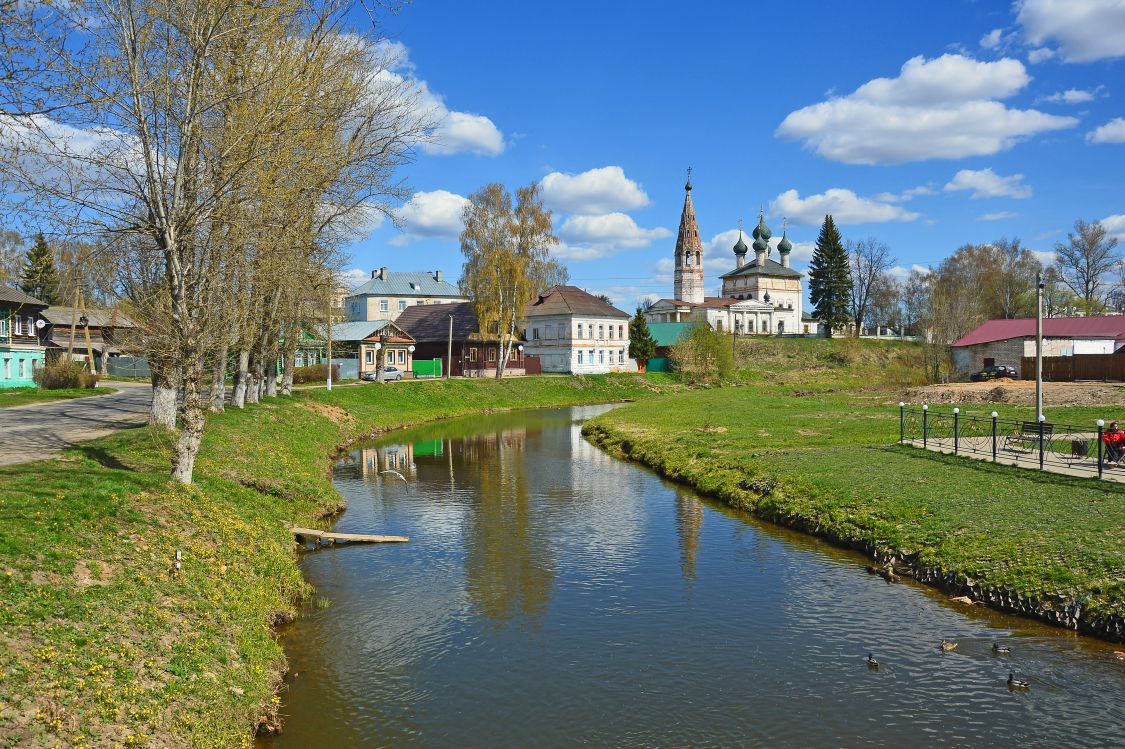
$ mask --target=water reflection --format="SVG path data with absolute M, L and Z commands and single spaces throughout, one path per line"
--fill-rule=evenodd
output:
M 329 549 L 304 557 L 305 574 L 331 606 L 308 609 L 284 636 L 295 679 L 285 699 L 287 733 L 267 743 L 296 747 L 606 747 L 757 746 L 863 747 L 1118 746 L 1125 727 L 1122 671 L 1106 645 L 984 610 L 952 608 L 939 593 L 911 585 L 892 585 L 863 571 L 862 559 L 808 537 L 759 523 L 602 453 L 582 439 L 577 423 L 593 411 L 576 409 L 494 416 L 427 426 L 356 451 L 340 464 L 334 478 L 350 504 L 337 529 L 409 534 L 410 544 Z M 1032 681 L 1032 692 L 1014 696 L 1003 685 L 1009 668 Z M 997 638 L 1013 643 L 1014 656 L 997 659 L 989 649 Z M 936 647 L 942 636 L 962 642 L 955 654 L 942 655 Z M 870 673 L 862 661 L 872 650 L 885 666 Z

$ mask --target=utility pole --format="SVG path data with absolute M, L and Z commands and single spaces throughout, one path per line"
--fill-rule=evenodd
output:
M 447 354 L 447 370 L 444 377 L 448 380 L 451 376 L 452 364 L 452 346 L 453 324 L 453 315 L 449 314 L 449 321 L 448 345 Z
M 1041 273 L 1037 273 L 1036 281 L 1037 287 L 1036 291 L 1037 297 L 1036 338 L 1036 413 L 1038 422 L 1043 420 L 1043 412 L 1042 389 L 1043 384 L 1042 377 L 1043 311 L 1042 302 L 1044 285 Z
M 332 390 L 332 291 L 332 284 L 328 282 L 327 306 L 327 380 L 326 384 L 328 392 Z

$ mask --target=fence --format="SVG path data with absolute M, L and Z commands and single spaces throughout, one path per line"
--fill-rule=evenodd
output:
M 151 372 L 147 360 L 141 357 L 125 356 L 117 356 L 108 358 L 107 364 L 108 374 L 112 376 L 125 377 L 146 378 L 151 377 Z
M 416 378 L 438 378 L 442 377 L 442 360 L 439 358 L 424 360 L 412 359 L 412 369 L 413 373 Z
M 957 407 L 950 413 L 933 412 L 927 405 L 917 408 L 900 405 L 900 443 L 984 460 L 1075 475 L 1104 478 L 1107 470 L 1115 470 L 1118 455 L 1110 455 L 1103 439 L 1105 422 L 1099 419 L 1088 428 L 1041 420 L 1000 419 L 994 410 L 989 417 L 961 414 Z
M 1067 381 L 1084 380 L 1125 381 L 1125 354 L 1078 354 L 1069 356 L 1043 358 L 1043 377 L 1045 381 Z M 1035 357 L 1022 357 L 1020 373 L 1023 379 L 1035 379 Z

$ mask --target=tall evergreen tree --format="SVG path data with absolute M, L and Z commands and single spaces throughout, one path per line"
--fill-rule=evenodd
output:
M 22 273 L 21 290 L 47 304 L 56 305 L 60 303 L 59 294 L 59 280 L 55 265 L 52 251 L 47 243 L 43 234 L 39 233 L 36 237 L 34 245 L 28 250 L 27 259 Z
M 637 361 L 640 366 L 655 356 L 656 343 L 649 329 L 641 307 L 637 307 L 635 315 L 629 322 L 629 357 Z
M 849 257 L 831 215 L 827 215 L 818 236 L 809 268 L 809 279 L 810 299 L 815 309 L 813 316 L 822 324 L 827 326 L 830 337 L 834 328 L 846 325 L 850 319 L 849 308 L 852 285 Z

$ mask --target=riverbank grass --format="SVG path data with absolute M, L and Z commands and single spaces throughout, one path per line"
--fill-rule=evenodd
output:
M 622 376 L 455 381 L 311 391 L 210 417 L 193 488 L 177 487 L 166 481 L 171 435 L 147 428 L 121 432 L 68 449 L 60 459 L 0 468 L 0 652 L 0 747 L 135 746 L 249 747 L 258 720 L 272 720 L 285 657 L 273 637 L 273 625 L 293 615 L 296 599 L 307 591 L 285 523 L 315 524 L 341 505 L 328 474 L 337 447 L 366 435 L 432 420 L 514 408 L 575 405 L 645 398 L 678 389 L 666 376 Z M 175 553 L 181 551 L 182 570 L 174 571 Z
M 1113 483 L 1046 474 L 898 446 L 897 382 L 889 382 L 877 358 L 831 363 L 844 344 L 827 341 L 788 353 L 797 354 L 788 365 L 766 350 L 765 362 L 743 379 L 751 384 L 670 395 L 655 403 L 627 406 L 601 415 L 586 426 L 587 435 L 601 446 L 650 466 L 665 475 L 760 515 L 884 555 L 896 555 L 985 588 L 1016 592 L 1021 596 L 1082 605 L 1083 616 L 1125 615 L 1125 487 Z M 1090 408 L 1057 409 L 1058 418 L 1090 419 Z M 1026 417 L 1030 408 L 998 407 L 1003 416 Z

